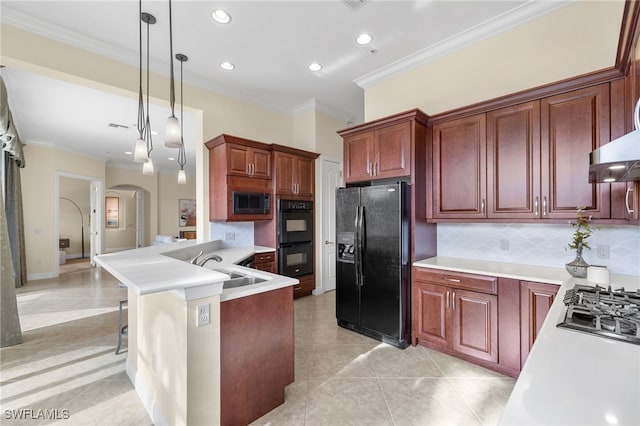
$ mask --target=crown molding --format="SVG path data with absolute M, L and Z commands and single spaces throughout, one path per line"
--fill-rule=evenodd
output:
M 366 89 L 396 76 L 477 43 L 482 40 L 507 31 L 534 19 L 556 11 L 578 1 L 576 0 L 544 1 L 535 1 L 531 0 L 522 5 L 465 31 L 459 33 L 379 69 L 353 80 L 359 87 Z

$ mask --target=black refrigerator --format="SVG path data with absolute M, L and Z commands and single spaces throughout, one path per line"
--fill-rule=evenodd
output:
M 338 188 L 336 195 L 336 238 L 338 251 L 336 261 L 336 314 L 338 325 L 404 349 L 410 342 L 410 188 L 406 182 L 396 184 L 361 187 Z

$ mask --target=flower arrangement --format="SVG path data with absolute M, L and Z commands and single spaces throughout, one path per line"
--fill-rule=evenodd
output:
M 575 249 L 580 251 L 584 248 L 590 249 L 587 239 L 590 237 L 593 232 L 593 230 L 590 225 L 590 219 L 584 215 L 584 207 L 582 207 L 577 209 L 577 219 L 576 223 L 572 223 L 572 226 L 576 228 L 574 232 L 572 241 L 567 245 L 571 249 Z

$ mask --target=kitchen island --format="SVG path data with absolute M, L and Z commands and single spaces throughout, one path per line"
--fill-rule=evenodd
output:
M 229 382 L 224 375 L 238 375 L 237 365 L 229 365 L 227 354 L 237 357 L 244 352 L 253 354 L 266 364 L 273 362 L 281 366 L 282 377 L 273 376 L 261 380 L 261 391 L 269 396 L 266 402 L 253 397 L 243 402 L 259 404 L 258 412 L 271 409 L 284 400 L 284 386 L 293 380 L 293 320 L 292 287 L 298 280 L 235 265 L 254 254 L 274 249 L 260 247 L 225 248 L 220 241 L 201 242 L 186 241 L 97 256 L 95 261 L 128 288 L 128 350 L 126 371 L 154 424 L 222 424 L 223 396 L 229 393 L 220 387 Z M 239 334 L 268 336 L 274 331 L 280 352 L 273 352 L 274 360 L 269 359 L 270 347 L 267 340 L 238 340 Z M 249 277 L 254 284 L 225 288 L 236 276 Z M 252 324 L 252 315 L 268 320 Z M 244 306 L 254 306 L 254 311 L 246 314 Z M 195 257 L 202 266 L 190 263 Z M 220 256 L 209 260 L 205 259 L 212 255 Z M 235 410 L 240 410 L 234 399 Z
M 500 420 L 503 425 L 640 425 L 640 345 L 555 326 L 564 320 L 566 308 L 563 302 L 565 293 L 578 284 L 592 287 L 596 286 L 585 279 L 571 278 L 564 269 L 457 258 L 436 257 L 414 262 L 414 267 L 487 275 L 515 280 L 530 281 L 559 285 L 558 293 L 544 321 L 520 374 Z M 611 275 L 611 286 L 616 289 L 622 287 L 629 291 L 640 290 L 640 276 Z

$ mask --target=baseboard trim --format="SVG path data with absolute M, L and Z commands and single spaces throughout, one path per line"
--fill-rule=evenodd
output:
M 46 273 L 41 273 L 27 274 L 27 281 L 34 281 L 38 280 L 54 278 L 58 276 L 58 274 L 54 272 L 44 272 Z
M 132 383 L 137 394 L 151 419 L 153 424 L 157 426 L 169 426 L 169 424 L 161 412 L 158 405 L 154 403 L 154 397 L 148 384 L 138 376 L 136 369 L 131 361 L 129 356 L 127 356 L 126 365 L 126 373 Z

